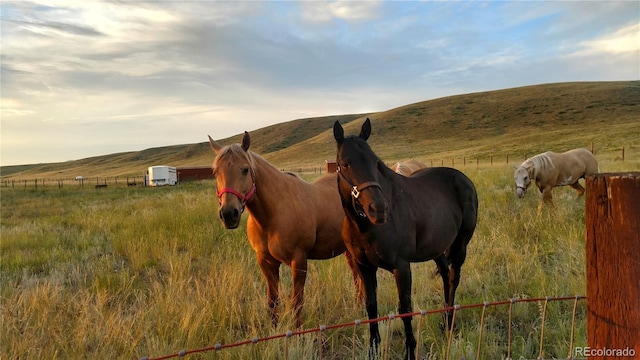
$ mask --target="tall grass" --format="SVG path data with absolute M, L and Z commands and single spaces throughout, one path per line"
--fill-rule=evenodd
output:
M 264 282 L 243 229 L 224 230 L 217 217 L 218 207 L 213 183 L 201 182 L 166 188 L 61 189 L 49 187 L 35 189 L 2 189 L 0 281 L 2 309 L 1 357 L 5 359 L 134 358 L 172 354 L 181 349 L 195 349 L 292 331 L 294 323 L 289 300 L 291 280 L 288 268 L 281 270 L 282 320 L 277 328 L 272 328 L 267 312 Z M 480 199 L 479 225 L 470 244 L 456 303 L 467 304 L 523 298 L 585 294 L 584 199 L 576 202 L 574 192 L 566 187 L 554 190 L 555 208 L 546 208 L 540 217 L 536 216 L 538 196 L 533 190 L 523 201 L 514 198 L 511 166 L 461 168 L 477 185 Z M 365 316 L 363 307 L 355 302 L 355 291 L 343 256 L 329 260 L 310 262 L 304 309 L 305 327 L 349 322 Z M 318 357 L 318 334 L 307 335 L 201 354 L 193 357 L 231 359 L 282 359 L 285 346 L 290 359 L 314 358 Z M 512 357 L 536 358 L 540 343 L 541 303 L 514 304 L 512 318 Z M 573 301 L 548 303 L 544 347 L 546 357 L 567 357 Z M 436 309 L 443 305 L 442 285 L 433 262 L 413 264 L 413 309 Z M 507 345 L 508 307 L 488 307 L 483 332 L 483 358 L 505 358 Z M 452 358 L 474 358 L 478 340 L 481 309 L 469 309 L 457 314 L 458 330 L 452 346 Z M 447 342 L 441 329 L 442 317 L 430 315 L 422 319 L 420 356 L 438 360 L 445 356 Z M 324 331 L 322 341 L 323 358 L 336 359 L 351 358 L 354 329 Z M 397 297 L 392 275 L 382 270 L 378 272 L 380 315 L 396 312 Z M 381 324 L 383 335 L 391 325 L 390 358 L 398 357 L 403 353 L 401 321 Z M 574 346 L 586 346 L 585 302 L 579 305 Z M 356 327 L 355 348 L 358 358 L 365 358 L 368 332 L 365 326 Z

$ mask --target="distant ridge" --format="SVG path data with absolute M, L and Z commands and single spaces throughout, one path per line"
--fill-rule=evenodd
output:
M 623 146 L 640 147 L 640 81 L 554 83 L 452 96 L 415 103 L 376 113 L 340 115 L 293 120 L 251 131 L 251 149 L 281 168 L 292 168 L 300 166 L 319 166 L 335 157 L 335 146 L 331 129 L 336 120 L 340 121 L 347 133 L 357 133 L 362 122 L 367 117 L 371 117 L 373 130 L 370 142 L 379 156 L 389 162 L 406 158 L 419 158 L 517 153 L 534 153 L 553 149 L 560 150 L 588 145 L 592 142 L 603 150 Z M 1 178 L 67 178 L 82 174 L 97 176 L 115 176 L 140 175 L 149 165 L 168 164 L 175 166 L 208 165 L 214 158 L 208 142 L 199 143 L 152 148 L 140 151 L 119 153 L 59 163 L 9 166 L 0 167 Z M 242 133 L 226 139 L 218 140 L 223 144 L 240 142 Z M 216 136 L 210 129 L 202 129 L 203 140 L 207 135 Z

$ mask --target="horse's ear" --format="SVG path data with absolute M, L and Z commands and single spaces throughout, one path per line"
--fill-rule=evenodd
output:
M 338 144 L 340 144 L 343 142 L 344 138 L 344 130 L 342 126 L 340 125 L 339 121 L 335 121 L 333 129 L 334 137 Z
M 363 124 L 360 132 L 359 137 L 366 141 L 369 137 L 371 133 L 371 123 L 369 118 L 367 118 Z
M 222 147 L 220 144 L 215 141 L 208 135 L 209 140 L 211 147 L 216 154 L 218 154 Z
M 250 137 L 248 132 L 246 131 L 245 130 L 242 140 L 241 144 L 242 150 L 243 148 L 246 152 L 249 149 L 250 145 Z

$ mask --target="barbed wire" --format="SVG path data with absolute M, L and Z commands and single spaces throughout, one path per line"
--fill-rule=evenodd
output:
M 493 302 L 486 301 L 482 303 L 463 305 L 458 305 L 432 310 L 424 310 L 408 313 L 398 314 L 390 313 L 389 315 L 376 318 L 363 320 L 359 319 L 345 323 L 329 325 L 321 325 L 317 327 L 298 331 L 289 331 L 275 335 L 263 337 L 256 337 L 246 340 L 228 344 L 218 343 L 212 346 L 189 350 L 184 349 L 172 354 L 156 357 L 143 357 L 139 360 L 162 360 L 183 357 L 193 354 L 220 350 L 279 339 L 315 333 L 321 334 L 325 331 L 350 327 L 354 327 L 353 356 L 355 360 L 355 339 L 356 335 L 355 328 L 361 325 L 415 316 L 420 316 L 417 331 L 419 337 L 424 316 L 453 311 L 452 323 L 450 328 L 446 354 L 446 359 L 449 360 L 451 344 L 453 336 L 456 314 L 460 310 L 483 307 L 483 311 L 480 319 L 478 345 L 476 358 L 480 358 L 482 338 L 486 308 L 493 306 L 509 305 L 508 340 L 507 359 L 511 359 L 511 326 L 512 308 L 515 303 L 544 302 L 541 313 L 541 326 L 540 335 L 539 358 L 543 359 L 544 330 L 547 304 L 552 301 L 563 301 L 574 300 L 569 349 L 569 358 L 572 358 L 573 341 L 577 304 L 579 300 L 587 300 L 586 296 L 576 295 L 575 296 L 526 298 L 512 298 L 508 300 Z M 419 349 L 415 357 L 419 357 Z

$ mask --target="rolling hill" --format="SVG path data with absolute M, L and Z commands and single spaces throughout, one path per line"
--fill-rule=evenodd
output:
M 409 158 L 418 158 L 424 160 L 514 155 L 519 157 L 549 150 L 562 151 L 576 147 L 588 147 L 593 144 L 594 152 L 613 156 L 624 146 L 630 157 L 640 157 L 640 81 L 616 81 L 612 82 L 582 82 L 545 84 L 453 96 L 415 103 L 381 112 L 366 114 L 351 114 L 294 120 L 251 131 L 251 150 L 255 151 L 280 168 L 323 166 L 324 162 L 335 158 L 335 147 L 332 132 L 333 123 L 337 120 L 342 123 L 347 134 L 356 134 L 365 117 L 371 118 L 373 130 L 369 142 L 380 157 L 388 162 Z M 162 164 L 180 166 L 212 164 L 213 154 L 207 141 L 201 143 L 153 148 L 140 151 L 113 154 L 60 163 L 0 167 L 2 179 L 33 178 L 68 178 L 80 174 L 95 176 L 115 176 L 140 175 L 148 166 Z M 240 141 L 242 134 L 219 141 L 224 144 Z M 207 129 L 203 129 L 203 139 L 207 134 Z

